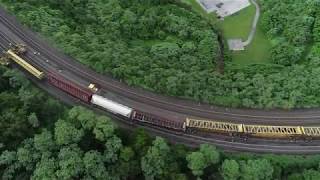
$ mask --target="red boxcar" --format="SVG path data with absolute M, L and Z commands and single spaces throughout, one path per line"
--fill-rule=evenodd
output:
M 185 130 L 185 126 L 184 122 L 179 122 L 162 118 L 158 116 L 150 114 L 136 110 L 134 110 L 132 115 L 132 119 L 135 121 L 137 121 L 152 124 L 158 126 L 167 128 L 172 129 L 183 131 Z
M 47 76 L 49 83 L 56 87 L 81 100 L 87 103 L 90 103 L 92 96 L 93 93 L 88 90 L 86 90 L 64 78 L 62 76 L 51 73 L 50 72 Z

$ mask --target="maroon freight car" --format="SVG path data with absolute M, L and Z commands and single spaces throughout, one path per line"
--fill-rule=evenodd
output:
M 86 90 L 75 84 L 67 80 L 59 75 L 53 74 L 54 73 L 49 73 L 47 76 L 49 83 L 56 87 L 81 100 L 87 103 L 90 103 L 93 93 L 88 90 Z
M 170 120 L 157 116 L 143 112 L 136 110 L 134 110 L 132 115 L 132 119 L 135 121 L 137 121 L 152 124 L 161 127 L 183 131 L 185 130 L 185 126 L 184 122 L 179 122 Z

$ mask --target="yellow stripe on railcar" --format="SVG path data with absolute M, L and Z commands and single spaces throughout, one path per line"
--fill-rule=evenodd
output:
M 39 79 L 43 79 L 44 77 L 44 73 L 40 71 L 24 60 L 17 55 L 11 50 L 8 50 L 7 53 L 8 57 L 14 61 L 26 70 Z
M 298 126 L 270 126 L 252 125 L 243 125 L 244 131 L 244 133 L 250 134 L 255 136 L 270 137 L 288 137 L 292 136 L 303 135 L 303 132 L 302 127 Z
M 189 128 L 195 128 L 202 129 L 210 131 L 215 131 L 227 133 L 239 133 L 243 132 L 243 129 L 242 124 L 238 124 L 223 122 L 214 121 L 206 120 L 200 120 L 188 118 L 186 120 L 186 127 Z

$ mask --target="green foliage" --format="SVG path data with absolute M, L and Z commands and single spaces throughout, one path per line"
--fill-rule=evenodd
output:
M 240 173 L 240 167 L 237 161 L 233 160 L 230 160 L 226 159 L 223 163 L 221 167 L 221 171 L 222 177 L 226 180 L 235 180 L 239 178 L 241 174 Z
M 261 2 L 263 11 L 262 22 L 264 30 L 273 38 L 282 38 L 284 42 L 280 43 L 276 43 L 272 49 L 272 59 L 274 63 L 285 65 L 290 65 L 294 64 L 298 61 L 304 59 L 303 55 L 305 52 L 308 46 L 313 40 L 317 40 L 317 36 L 315 33 L 319 27 L 318 26 L 318 19 L 319 15 L 317 11 L 317 4 L 313 1 L 289 0 L 285 0 L 280 2 L 273 0 L 263 0 Z
M 205 144 L 204 144 L 200 146 L 200 150 L 197 152 L 193 152 L 186 157 L 186 158 L 188 162 L 188 166 L 192 171 L 192 172 L 196 177 L 200 178 L 200 176 L 202 176 L 204 172 L 204 169 L 212 165 L 214 165 L 218 163 L 220 159 L 220 155 L 218 151 L 213 146 Z
M 260 159 L 256 160 L 248 160 L 246 163 L 242 162 L 241 165 L 241 177 L 246 180 L 267 180 L 272 179 L 273 174 L 273 170 L 274 171 L 271 163 L 265 159 Z
M 18 147 L 11 150 L 3 150 L 0 155 L 0 179 L 122 179 L 164 179 L 193 179 L 192 174 L 198 178 L 208 179 L 214 177 L 218 179 L 251 179 L 255 180 L 280 179 L 319 179 L 319 173 L 318 169 L 320 156 L 293 156 L 265 155 L 261 156 L 253 155 L 234 154 L 233 156 L 226 154 L 221 154 L 214 146 L 208 145 L 201 145 L 199 149 L 192 151 L 180 145 L 176 146 L 168 144 L 164 139 L 157 137 L 153 140 L 141 130 L 136 131 L 131 137 L 130 141 L 126 143 L 122 141 L 123 137 L 119 137 L 117 131 L 110 119 L 106 117 L 98 116 L 82 107 L 74 107 L 62 118 L 55 122 L 54 129 L 42 129 L 41 133 L 37 133 L 31 138 L 25 139 Z M 69 128 L 75 132 L 69 133 L 63 132 Z M 96 136 L 97 128 L 102 135 Z M 55 136 L 59 131 L 61 133 L 60 137 Z M 67 128 L 62 131 L 62 127 Z
M 304 180 L 315 180 L 320 179 L 320 173 L 319 171 L 311 170 L 306 170 L 303 172 L 303 176 Z
M 169 171 L 169 164 L 170 148 L 162 138 L 156 138 L 153 143 L 153 146 L 150 147 L 146 155 L 142 158 L 141 163 L 141 168 L 143 172 L 146 179 L 148 179 L 152 180 L 156 178 L 164 178 L 168 176 L 167 174 Z
M 60 113 L 63 113 L 63 107 L 56 101 L 48 97 L 30 84 L 30 82 L 21 74 L 16 71 L 2 68 L 0 70 L 0 79 L 1 83 L 0 92 L 0 141 L 4 146 L 8 146 L 7 148 L 15 147 L 25 138 L 29 136 L 33 135 L 38 127 L 42 127 L 50 124 L 50 121 L 58 117 Z M 45 106 L 50 104 L 51 102 L 52 106 Z M 46 109 L 51 107 L 53 109 Z M 52 116 L 45 116 L 49 114 Z
M 204 156 L 201 152 L 193 152 L 187 156 L 188 166 L 192 171 L 192 172 L 195 176 L 199 177 L 204 174 L 203 170 L 207 167 L 206 160 Z
M 250 65 L 239 69 L 232 69 L 227 61 L 225 75 L 216 73 L 216 61 L 219 50 L 216 31 L 210 22 L 186 8 L 180 3 L 173 1 L 125 1 L 121 0 L 95 1 L 84 0 L 80 1 L 18 1 L 1 0 L 0 2 L 17 15 L 21 21 L 48 37 L 67 53 L 101 73 L 110 74 L 130 85 L 137 86 L 163 94 L 182 97 L 199 101 L 225 106 L 259 108 L 284 108 L 317 107 L 320 103 L 320 99 L 316 96 L 320 89 L 318 85 L 319 53 L 317 49 L 318 34 L 319 14 L 318 1 L 287 0 L 279 2 L 273 0 L 269 1 L 265 0 L 261 1 L 262 11 L 261 25 L 272 40 L 273 44 L 271 60 L 281 66 L 265 64 Z M 25 93 L 24 98 L 33 99 L 33 97 Z M 17 82 L 13 80 L 12 85 Z
M 66 145 L 70 144 L 77 143 L 81 140 L 84 134 L 85 133 L 81 130 L 79 130 L 76 128 L 70 123 L 63 120 L 58 120 L 55 124 L 55 138 L 56 140 L 59 145 Z

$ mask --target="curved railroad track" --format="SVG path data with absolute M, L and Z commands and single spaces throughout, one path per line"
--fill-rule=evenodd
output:
M 0 20 L 5 25 L 28 45 L 36 51 L 41 52 L 41 56 L 47 59 L 51 62 L 55 62 L 60 67 L 78 75 L 80 77 L 88 80 L 92 82 L 96 82 L 104 88 L 117 93 L 130 99 L 154 106 L 192 116 L 214 119 L 218 119 L 235 122 L 246 122 L 267 124 L 274 123 L 297 125 L 302 124 L 300 123 L 313 124 L 320 123 L 320 109 L 283 111 L 284 110 L 271 110 L 267 111 L 263 110 L 243 109 L 224 108 L 202 104 L 200 105 L 197 103 L 176 98 L 158 95 L 138 88 L 132 88 L 112 78 L 98 74 L 71 58 L 53 48 L 36 34 L 25 28 L 18 23 L 15 18 L 7 14 L 4 10 L 0 8 Z
M 0 28 L 1 34 L 0 38 L 1 48 L 6 49 L 9 43 L 23 43 L 27 45 L 29 49 L 29 53 L 27 53 L 25 59 L 46 72 L 63 70 L 63 75 L 70 80 L 84 84 L 91 82 L 99 84 L 104 91 L 111 91 L 119 96 L 124 97 L 130 101 L 135 101 L 141 104 L 145 104 L 147 107 L 151 106 L 157 108 L 162 116 L 167 111 L 177 114 L 175 118 L 181 120 L 187 116 L 222 120 L 236 122 L 241 122 L 261 124 L 278 124 L 285 125 L 320 124 L 320 112 L 318 109 L 310 110 L 297 110 L 289 112 L 277 110 L 269 111 L 238 109 L 227 109 L 206 105 L 199 105 L 193 102 L 183 100 L 169 97 L 162 96 L 139 89 L 129 87 L 109 77 L 103 76 L 96 73 L 55 49 L 51 47 L 36 34 L 20 25 L 13 17 L 7 14 L 7 12 L 0 8 Z M 285 141 L 264 141 L 264 144 L 260 144 L 260 139 L 253 139 L 251 143 L 237 142 L 230 142 L 228 138 L 219 136 L 207 138 L 188 134 L 176 134 L 169 131 L 161 131 L 154 127 L 150 131 L 170 137 L 172 141 L 177 141 L 188 144 L 210 143 L 231 150 L 258 152 L 298 153 L 320 153 L 320 142 L 315 141 L 311 144 L 305 144 L 304 142 L 292 143 Z M 40 52 L 40 55 L 34 55 L 31 51 Z M 57 91 L 52 94 L 59 94 Z M 45 89 L 47 87 L 39 85 Z

